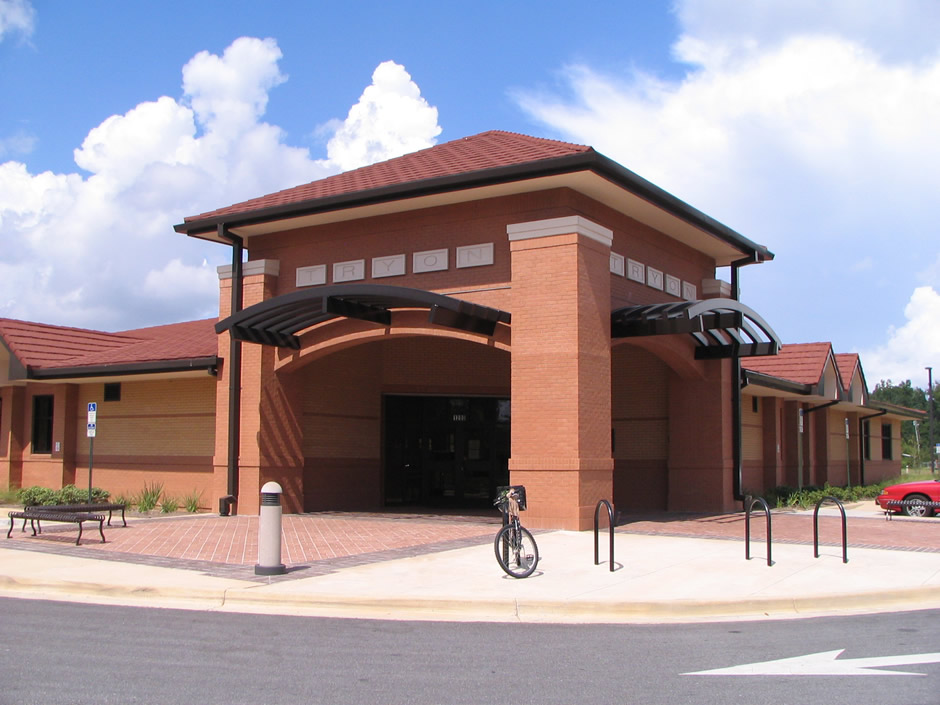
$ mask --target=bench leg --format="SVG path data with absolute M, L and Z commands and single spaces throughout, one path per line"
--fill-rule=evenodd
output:
M 76 540 L 76 546 L 80 545 L 80 541 L 82 536 L 83 524 L 82 520 L 78 522 L 79 531 L 78 536 Z
M 125 513 L 125 509 L 122 509 L 121 512 L 123 525 L 126 529 L 127 524 L 126 523 Z
M 11 535 L 14 525 L 15 520 L 11 516 L 10 521 L 10 527 L 8 531 L 7 537 L 8 539 L 12 536 Z M 25 520 L 24 522 L 24 531 L 25 529 Z
M 30 519 L 30 523 L 33 533 L 32 535 L 35 536 L 37 535 L 37 528 L 38 530 L 38 534 L 41 534 L 41 521 L 38 519 Z
M 99 532 L 101 536 L 101 542 L 104 543 L 106 542 L 105 537 L 103 531 L 103 521 L 99 521 Z

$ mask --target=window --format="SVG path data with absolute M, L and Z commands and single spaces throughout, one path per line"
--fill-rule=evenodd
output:
M 751 398 L 752 400 L 752 412 L 756 414 L 757 413 L 759 412 L 759 404 L 758 397 L 755 396 Z
M 863 426 L 863 444 L 864 460 L 871 460 L 871 434 L 870 421 L 865 420 Z
M 890 460 L 893 458 L 892 453 L 892 425 L 890 424 L 882 424 L 882 458 L 886 460 Z
M 54 395 L 38 395 L 33 397 L 32 440 L 32 453 L 46 454 L 52 452 L 53 424 Z
M 121 383 L 117 382 L 118 383 L 105 383 L 104 387 L 103 402 L 116 402 L 121 400 Z

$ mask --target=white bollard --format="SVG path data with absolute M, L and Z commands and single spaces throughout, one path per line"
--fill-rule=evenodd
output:
M 259 563 L 255 567 L 255 575 L 276 575 L 286 573 L 286 567 L 281 561 L 282 510 L 281 503 L 282 488 L 277 482 L 268 482 L 261 489 L 258 542 L 259 550 Z

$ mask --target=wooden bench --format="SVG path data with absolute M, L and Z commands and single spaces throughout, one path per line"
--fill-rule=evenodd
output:
M 112 512 L 120 510 L 123 527 L 127 527 L 125 513 L 126 505 L 113 503 L 81 503 L 79 504 L 47 505 L 37 505 L 24 507 L 24 511 L 40 511 L 77 513 L 98 513 L 108 511 L 107 521 L 107 525 L 111 527 Z M 24 520 L 23 530 L 25 530 L 26 521 Z
M 103 532 L 103 525 L 106 518 L 103 514 L 96 514 L 85 512 L 56 512 L 29 508 L 22 511 L 15 511 L 9 512 L 10 522 L 7 538 L 11 537 L 16 519 L 22 519 L 30 521 L 34 536 L 41 532 L 41 521 L 48 521 L 78 524 L 79 530 L 75 545 L 80 545 L 83 529 L 83 523 L 87 521 L 98 522 L 102 543 L 106 542 Z

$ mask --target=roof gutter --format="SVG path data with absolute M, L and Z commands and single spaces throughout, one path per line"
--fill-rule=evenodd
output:
M 743 441 L 742 418 L 742 391 L 745 381 L 742 377 L 742 372 L 740 358 L 740 351 L 736 345 L 732 350 L 731 363 L 731 371 L 732 441 L 733 469 L 733 499 L 737 501 L 745 501 L 743 490 Z M 750 256 L 731 262 L 731 298 L 736 301 L 740 301 L 739 267 L 757 263 L 763 261 L 758 250 L 752 250 Z
M 241 376 L 242 369 L 241 360 L 241 341 L 230 335 L 228 372 L 229 376 L 229 391 L 227 465 L 227 496 L 220 501 L 220 513 L 225 515 L 237 513 L 239 478 Z M 225 223 L 218 223 L 217 232 L 220 239 L 229 240 L 232 244 L 232 273 L 231 316 L 239 313 L 243 307 L 243 271 L 242 264 L 244 245 L 242 238 L 230 232 Z
M 26 367 L 25 379 L 38 381 L 113 376 L 153 374 L 180 372 L 196 370 L 206 370 L 210 372 L 217 367 L 219 360 L 217 356 L 204 357 L 175 360 L 161 360 L 157 361 L 70 367 L 44 368 Z
M 192 236 L 206 235 L 223 227 L 228 229 L 352 208 L 544 177 L 587 171 L 591 171 L 613 182 L 675 216 L 749 255 L 744 262 L 753 263 L 774 259 L 774 255 L 764 246 L 755 243 L 608 158 L 591 149 L 586 152 L 554 158 L 408 182 L 254 210 L 240 214 L 228 213 L 188 221 L 174 226 L 174 231 Z

